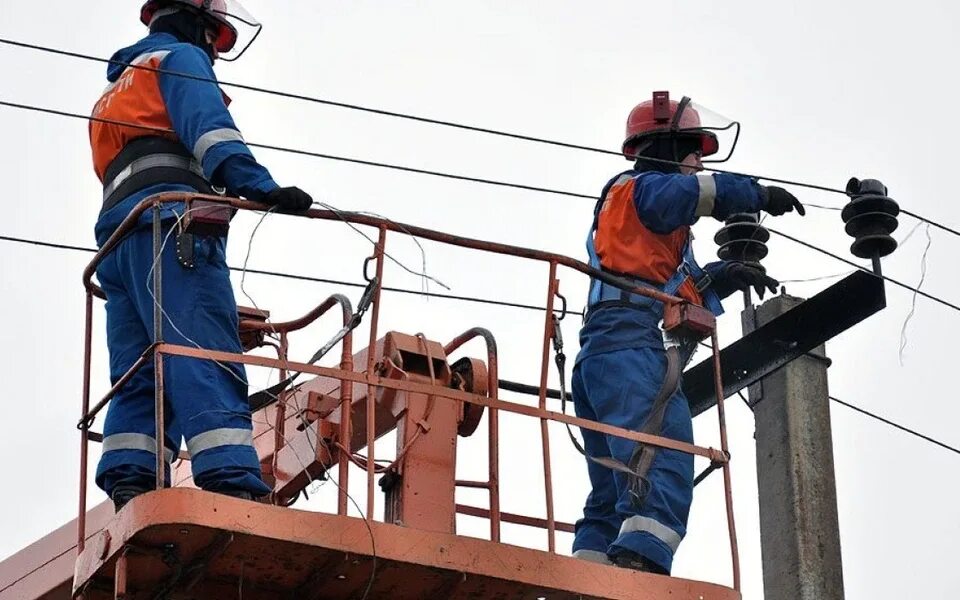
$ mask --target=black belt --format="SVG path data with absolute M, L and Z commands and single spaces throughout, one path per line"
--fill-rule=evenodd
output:
M 181 143 L 161 137 L 148 136 L 135 139 L 124 147 L 107 168 L 104 177 L 103 207 L 100 212 L 105 212 L 130 195 L 149 186 L 159 184 L 180 184 L 187 185 L 203 193 L 214 193 L 210 183 L 204 176 L 201 166 Z

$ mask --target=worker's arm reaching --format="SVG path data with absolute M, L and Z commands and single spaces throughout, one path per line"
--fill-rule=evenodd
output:
M 280 187 L 273 179 L 268 170 L 257 162 L 238 129 L 227 107 L 225 98 L 219 87 L 211 81 L 216 79 L 209 57 L 199 48 L 186 46 L 170 53 L 161 64 L 163 71 L 159 75 L 159 87 L 174 131 L 200 164 L 207 179 L 215 185 L 226 187 L 228 194 L 266 203 L 290 210 L 303 210 L 311 206 L 312 198 L 297 187 Z
M 686 175 L 670 173 L 645 172 L 633 179 L 633 198 L 639 220 L 650 230 L 659 234 L 667 234 L 684 225 L 693 225 L 701 216 L 711 216 L 721 221 L 736 213 L 755 213 L 763 210 L 776 217 L 796 209 L 802 215 L 806 213 L 799 201 L 789 192 L 781 188 L 762 186 L 750 178 L 726 173 Z
M 764 186 L 747 177 L 724 173 L 687 175 L 647 172 L 634 180 L 633 198 L 638 217 L 645 226 L 656 233 L 667 234 L 684 225 L 691 225 L 704 215 L 723 220 L 736 213 L 755 213 L 762 210 L 774 216 L 779 216 L 795 210 L 801 215 L 805 214 L 802 204 L 789 192 L 781 188 Z M 722 299 L 739 290 L 753 288 L 762 300 L 766 289 L 775 292 L 778 285 L 777 280 L 767 275 L 761 267 L 736 261 L 717 261 L 704 267 L 712 282 L 710 287 Z

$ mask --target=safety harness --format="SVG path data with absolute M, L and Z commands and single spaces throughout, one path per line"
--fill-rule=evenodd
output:
M 697 263 L 692 252 L 691 235 L 687 235 L 683 249 L 681 262 L 676 271 L 663 285 L 655 284 L 631 274 L 612 273 L 641 287 L 656 289 L 673 296 L 688 278 L 693 281 L 704 302 L 704 306 L 717 317 L 724 312 L 718 295 L 710 288 L 711 278 Z M 610 457 L 594 457 L 589 455 L 567 425 L 569 436 L 576 449 L 589 460 L 600 465 L 625 474 L 634 505 L 639 510 L 651 488 L 647 475 L 656 455 L 657 447 L 646 444 L 638 443 L 627 464 Z M 668 403 L 678 389 L 682 370 L 681 341 L 664 333 L 664 345 L 667 362 L 665 376 L 655 397 L 648 416 L 637 432 L 660 436 Z M 615 306 L 651 311 L 662 320 L 664 311 L 663 304 L 658 300 L 625 290 L 597 279 L 592 279 L 589 290 L 587 319 L 593 311 L 604 307 Z M 601 210 L 611 187 L 625 178 L 635 176 L 631 170 L 610 181 L 604 189 L 595 207 L 593 222 L 585 242 L 591 267 L 610 272 L 601 265 L 595 246 L 595 239 Z M 559 371 L 563 413 L 566 407 L 565 358 L 558 318 L 553 318 L 553 342 L 556 364 Z
M 670 295 L 675 295 L 684 282 L 689 278 L 693 281 L 704 302 L 704 306 L 716 316 L 723 314 L 723 309 L 718 295 L 710 288 L 711 280 L 709 276 L 696 262 L 692 249 L 692 237 L 689 233 L 683 247 L 681 262 L 674 274 L 662 285 L 647 281 L 632 274 L 614 273 L 602 266 L 595 245 L 595 235 L 598 229 L 600 212 L 611 187 L 627 178 L 634 177 L 633 171 L 626 171 L 606 184 L 595 207 L 593 221 L 586 240 L 586 246 L 590 266 L 596 269 L 606 271 L 635 283 L 637 287 L 644 287 L 656 289 Z M 661 319 L 663 314 L 663 304 L 649 297 L 627 291 L 597 279 L 592 279 L 589 290 L 588 307 L 589 311 L 606 306 L 620 306 L 632 308 L 653 310 Z
M 204 175 L 201 165 L 180 142 L 157 136 L 145 136 L 133 140 L 122 149 L 106 169 L 103 180 L 104 184 L 102 213 L 108 211 L 125 198 L 136 192 L 152 185 L 161 184 L 185 184 L 202 193 L 214 193 L 212 186 Z

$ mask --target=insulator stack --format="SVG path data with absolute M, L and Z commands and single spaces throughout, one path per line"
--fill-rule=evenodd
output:
M 851 199 L 841 212 L 847 234 L 855 238 L 850 249 L 853 254 L 860 258 L 876 258 L 890 255 L 897 247 L 898 243 L 890 234 L 898 228 L 897 217 L 900 211 L 898 203 L 886 196 L 888 190 L 880 181 L 872 179 L 861 180 L 853 178 L 848 182 L 846 190 Z
M 770 238 L 770 232 L 759 223 L 759 215 L 754 213 L 742 213 L 733 215 L 726 220 L 724 226 L 716 233 L 714 240 L 719 246 L 717 254 L 721 260 L 729 260 L 755 264 L 759 265 L 761 260 L 767 256 L 768 248 L 766 244 Z

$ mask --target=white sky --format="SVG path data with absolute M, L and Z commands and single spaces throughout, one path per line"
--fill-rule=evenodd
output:
M 881 178 L 903 207 L 950 224 L 960 224 L 948 166 L 960 130 L 950 111 L 960 99 L 956 76 L 958 8 L 952 3 L 923 0 L 907 3 L 852 1 L 683 3 L 590 2 L 247 2 L 267 27 L 243 61 L 217 66 L 222 79 L 603 147 L 618 148 L 627 111 L 654 89 L 669 89 L 744 123 L 733 169 L 842 187 L 850 176 Z M 0 309 L 5 316 L 0 378 L 5 387 L 0 451 L 7 458 L 0 512 L 0 556 L 9 555 L 75 515 L 83 314 L 81 273 L 89 255 L 1 243 Z M 848 598 L 953 597 L 960 582 L 954 541 L 960 534 L 956 496 L 958 457 L 833 404 L 833 429 L 845 581 Z M 482 136 L 229 89 L 234 115 L 248 140 L 595 194 L 626 162 L 616 158 Z M 257 155 L 283 185 L 298 185 L 340 208 L 373 211 L 407 222 L 460 234 L 560 252 L 581 259 L 591 202 L 261 151 Z M 902 367 L 898 363 L 899 331 L 912 299 L 905 291 L 890 287 L 888 309 L 831 343 L 831 394 L 956 445 L 957 394 L 942 374 L 952 366 L 950 340 L 960 332 L 960 314 L 919 298 Z M 85 123 L 0 107 L 6 209 L 0 233 L 90 246 L 101 193 L 91 166 Z M 502 378 L 537 382 L 542 316 L 533 312 L 387 294 L 382 326 L 445 341 L 473 325 L 487 326 L 500 340 Z M 105 56 L 142 35 L 135 2 L 115 0 L 5 3 L 0 35 Z M 368 244 L 341 225 L 270 216 L 256 236 L 249 266 L 357 281 Z M 104 85 L 104 66 L 0 46 L 1 99 L 88 113 Z M 426 244 L 428 271 L 460 293 L 539 304 L 545 295 L 546 267 Z M 729 406 L 735 503 L 746 598 L 762 598 L 752 415 L 736 398 Z M 688 536 L 676 558 L 675 575 L 729 583 L 730 573 L 720 476 L 697 489 Z M 543 515 L 538 426 L 505 417 L 501 456 L 504 511 Z M 335 290 L 359 299 L 359 290 L 249 276 L 246 290 L 280 320 L 300 315 Z M 584 466 L 558 426 L 551 429 L 558 519 L 574 521 L 588 489 Z M 775 277 L 794 279 L 843 272 L 846 266 L 776 237 L 766 266 Z M 849 242 L 836 211 L 813 211 L 805 220 L 791 215 L 767 223 L 848 257 Z M 934 229 L 924 290 L 958 301 L 960 287 L 953 278 L 960 241 Z M 884 264 L 887 274 L 916 284 L 925 239 L 921 230 Z M 94 396 L 108 389 L 102 304 L 95 322 Z M 461 476 L 480 476 L 485 468 L 483 436 L 461 443 Z M 335 331 L 336 324 L 324 321 L 294 340 L 293 357 L 306 357 Z M 254 216 L 238 217 L 231 235 L 229 263 L 241 265 Z M 739 299 L 733 298 L 719 330 L 726 344 L 739 335 Z M 714 410 L 696 420 L 697 443 L 718 445 Z M 560 288 L 579 308 L 586 288 L 582 277 L 563 271 Z M 714 258 L 713 222 L 697 226 L 700 262 Z M 540 531 L 508 527 L 506 541 L 540 547 L 546 542 Z M 420 263 L 415 245 L 395 235 L 387 247 L 414 267 Z M 391 267 L 384 284 L 416 288 L 420 281 Z M 839 205 L 841 196 L 795 189 L 803 201 Z M 570 356 L 576 352 L 577 318 L 563 322 Z M 825 283 L 787 285 L 795 295 L 812 295 Z M 328 510 L 334 488 L 325 485 L 314 505 Z M 484 525 L 464 518 L 461 530 L 482 535 Z M 483 505 L 483 495 L 464 494 L 459 500 Z M 253 372 L 254 387 L 266 382 L 266 373 Z M 898 238 L 916 223 L 904 217 Z M 569 552 L 570 536 L 560 535 L 558 545 Z M 363 505 L 362 484 L 350 488 Z M 393 451 L 388 443 L 378 447 L 380 457 Z M 91 501 L 103 498 L 91 484 Z

